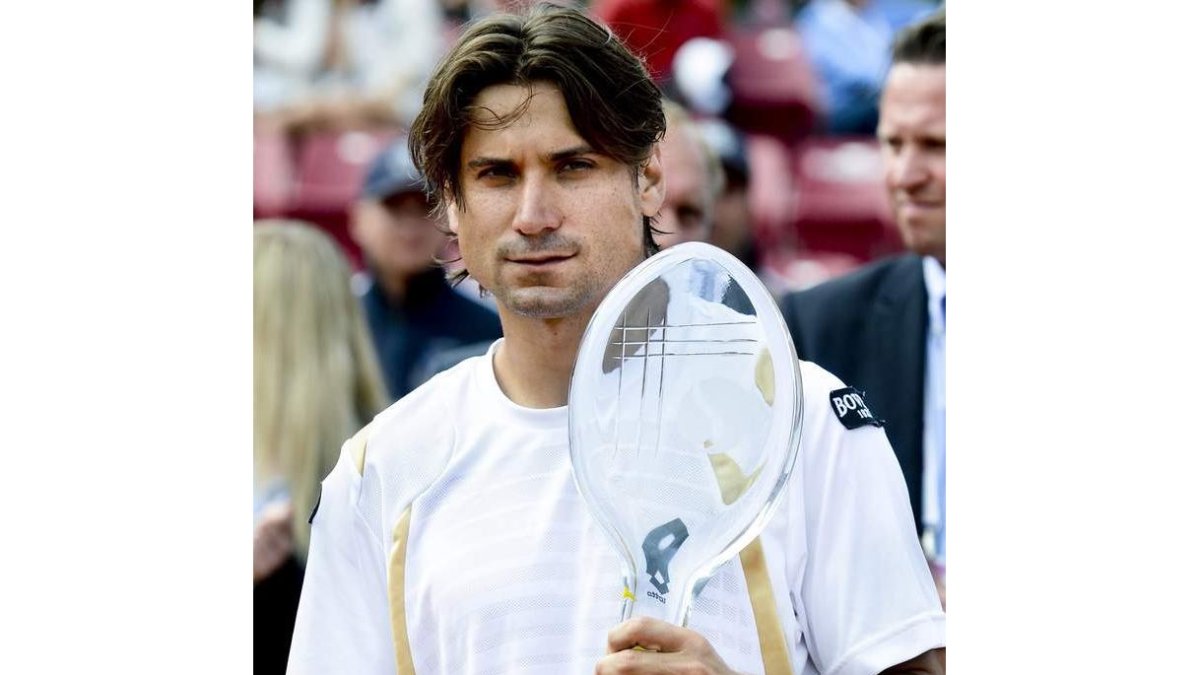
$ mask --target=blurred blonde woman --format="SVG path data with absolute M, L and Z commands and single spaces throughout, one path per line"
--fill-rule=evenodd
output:
M 254 491 L 255 672 L 283 671 L 309 538 L 308 518 L 318 499 L 320 482 L 335 464 L 342 443 L 387 405 L 388 399 L 371 339 L 356 296 L 351 292 L 349 264 L 330 237 L 311 225 L 295 221 L 258 221 L 254 228 Z

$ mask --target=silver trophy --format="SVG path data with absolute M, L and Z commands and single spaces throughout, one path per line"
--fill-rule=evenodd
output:
M 751 270 L 725 251 L 704 243 L 685 243 L 659 253 L 632 269 L 606 296 L 588 325 L 574 366 L 569 395 L 570 452 L 576 486 L 622 560 L 624 587 L 621 621 L 636 613 L 686 626 L 690 608 L 711 575 L 759 535 L 775 508 L 796 462 L 801 431 L 802 387 L 794 346 L 773 298 Z

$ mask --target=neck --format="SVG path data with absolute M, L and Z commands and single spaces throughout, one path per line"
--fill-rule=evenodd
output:
M 409 285 L 409 278 L 401 276 L 377 275 L 376 278 L 377 282 L 387 298 L 394 302 L 402 302 L 405 298 L 407 294 Z
M 574 363 L 590 313 L 568 318 L 544 320 L 515 316 L 501 309 L 501 316 L 504 338 L 496 353 L 494 364 L 495 373 L 500 388 L 509 399 L 518 405 L 531 408 L 551 408 L 566 405 Z

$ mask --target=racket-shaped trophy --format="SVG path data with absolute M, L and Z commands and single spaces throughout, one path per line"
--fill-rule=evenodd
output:
M 636 613 L 686 626 L 691 605 L 713 573 L 759 535 L 775 508 L 796 462 L 801 429 L 802 390 L 795 350 L 774 300 L 754 274 L 733 256 L 709 244 L 687 243 L 663 251 L 634 268 L 608 293 L 588 325 L 574 366 L 569 395 L 570 454 L 576 483 L 590 511 L 608 535 L 623 563 L 624 591 L 621 621 Z

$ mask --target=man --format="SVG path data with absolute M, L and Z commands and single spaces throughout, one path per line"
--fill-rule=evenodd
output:
M 351 208 L 350 235 L 363 251 L 369 274 L 361 299 L 393 401 L 401 398 L 430 376 L 432 364 L 444 351 L 501 337 L 500 324 L 495 312 L 453 291 L 435 260 L 446 248 L 448 237 L 429 215 L 430 207 L 421 178 L 410 157 L 405 142 L 395 142 L 379 155 L 367 172 L 360 197 Z
M 945 528 L 945 403 L 944 380 L 945 319 L 945 206 L 946 184 L 945 139 L 945 15 L 943 10 L 904 31 L 897 40 L 882 99 L 878 135 L 883 148 L 888 192 L 897 223 L 910 253 L 877 262 L 844 277 L 785 298 L 781 303 L 800 357 L 822 365 L 850 385 L 867 391 L 869 407 L 887 422 L 885 428 L 905 477 L 914 514 L 944 602 Z
M 571 371 L 582 334 L 596 307 L 620 277 L 655 250 L 649 222 L 664 200 L 664 174 L 658 144 L 665 127 L 659 93 L 642 65 L 611 33 L 574 9 L 539 6 L 523 17 L 495 15 L 467 29 L 434 74 L 413 129 L 412 151 L 457 235 L 467 271 L 496 297 L 505 335 L 485 356 L 466 360 L 402 399 L 346 444 L 341 461 L 323 484 L 323 504 L 314 515 L 312 546 L 290 664 L 292 673 L 497 673 L 832 672 L 944 672 L 944 620 L 910 520 L 887 502 L 903 502 L 903 485 L 884 435 L 872 425 L 850 431 L 835 416 L 827 396 L 841 384 L 815 365 L 803 364 L 806 392 L 803 484 L 795 483 L 761 539 L 769 579 L 749 589 L 737 561 L 721 567 L 693 608 L 692 624 L 708 626 L 703 632 L 640 617 L 615 625 L 623 599 L 617 558 L 574 487 L 568 454 L 567 403 Z M 751 593 L 774 603 L 775 612 L 751 613 Z
M 712 235 L 717 197 L 722 191 L 724 178 L 719 160 L 684 107 L 668 100 L 663 105 L 667 123 L 666 133 L 660 145 L 663 171 L 669 177 L 666 182 L 664 203 L 657 217 L 654 240 L 661 249 L 688 241 L 708 241 Z

